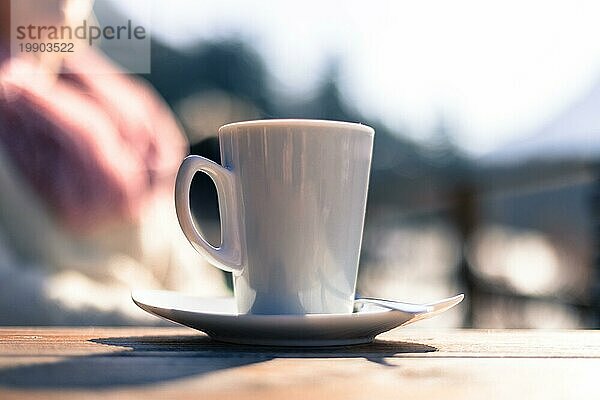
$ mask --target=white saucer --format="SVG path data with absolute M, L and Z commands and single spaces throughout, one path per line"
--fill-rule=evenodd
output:
M 376 335 L 396 327 L 434 316 L 456 305 L 463 297 L 431 304 L 430 311 L 424 312 L 406 312 L 393 310 L 371 305 L 351 314 L 268 315 L 256 315 L 238 314 L 234 298 L 204 298 L 180 294 L 176 292 L 149 290 L 132 291 L 132 298 L 136 305 L 148 312 L 172 321 L 204 332 L 214 339 L 219 341 L 242 344 L 284 346 L 328 346 L 370 343 Z

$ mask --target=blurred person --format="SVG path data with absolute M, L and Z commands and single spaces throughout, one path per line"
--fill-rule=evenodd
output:
M 130 302 L 129 292 L 132 287 L 163 288 L 209 296 L 226 294 L 226 285 L 219 271 L 208 266 L 186 241 L 178 226 L 173 205 L 173 188 L 176 171 L 187 150 L 187 144 L 173 115 L 150 87 L 122 72 L 106 58 L 92 49 L 64 59 L 59 53 L 32 53 L 16 57 L 10 56 L 10 0 L 0 0 L 0 194 L 0 324 L 107 324 L 136 323 L 147 318 Z M 22 7 L 29 7 L 32 21 L 45 25 L 79 25 L 92 7 L 88 0 L 19 0 Z M 104 74 L 85 74 L 86 66 L 103 69 Z

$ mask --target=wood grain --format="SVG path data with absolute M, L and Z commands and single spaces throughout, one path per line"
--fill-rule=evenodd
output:
M 201 333 L 184 328 L 4 328 L 0 332 L 0 399 L 25 398 L 182 398 L 291 399 L 436 398 L 530 398 L 534 399 L 592 397 L 597 391 L 597 378 L 600 374 L 600 331 L 439 330 L 397 329 L 379 337 L 373 344 L 347 347 L 302 349 L 231 345 L 214 342 Z

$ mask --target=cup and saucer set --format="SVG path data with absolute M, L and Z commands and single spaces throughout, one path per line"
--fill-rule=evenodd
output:
M 139 290 L 132 292 L 132 299 L 144 311 L 201 331 L 218 341 L 242 344 L 282 346 L 330 346 L 370 343 L 379 333 L 440 314 L 461 302 L 464 296 L 460 295 L 427 304 L 412 304 L 372 298 L 356 298 L 355 292 L 373 146 L 374 130 L 366 125 L 345 122 L 310 120 L 262 120 L 229 124 L 220 128 L 219 136 L 222 166 L 200 156 L 189 156 L 183 162 L 176 178 L 175 199 L 176 211 L 182 230 L 194 248 L 216 267 L 232 272 L 235 296 L 230 298 L 203 298 L 166 291 Z M 219 247 L 212 246 L 196 228 L 190 209 L 190 184 L 196 172 L 203 172 L 213 180 L 217 190 L 221 221 L 221 242 Z

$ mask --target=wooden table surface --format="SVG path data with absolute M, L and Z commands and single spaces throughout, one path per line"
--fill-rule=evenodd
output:
M 551 399 L 600 398 L 600 331 L 452 330 L 436 330 L 400 328 L 379 336 L 373 344 L 333 348 L 298 349 L 229 345 L 211 341 L 207 336 L 186 328 L 91 328 L 0 328 L 0 399 L 27 398 L 53 399 L 108 398 L 281 399 L 421 399 L 441 398 L 446 399 Z

